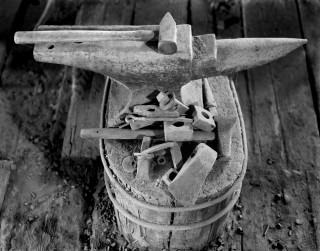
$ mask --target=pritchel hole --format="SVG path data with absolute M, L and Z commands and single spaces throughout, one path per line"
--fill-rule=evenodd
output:
M 164 157 L 160 156 L 162 157 L 158 157 L 157 161 L 159 165 L 161 165 L 165 164 L 166 161 Z
M 153 108 L 149 108 L 148 111 L 153 112 L 156 110 Z
M 202 111 L 202 115 L 207 119 L 209 119 L 209 115 L 207 113 L 203 112 Z
M 72 43 L 78 44 L 82 44 L 82 42 L 74 42 Z
M 173 126 L 178 127 L 180 127 L 184 125 L 184 122 L 177 122 L 173 124 Z
M 168 177 L 171 182 L 174 178 L 175 178 L 177 174 L 175 172 L 171 172 L 169 175 L 169 177 Z
M 48 49 L 53 49 L 54 47 L 54 45 L 50 45 L 49 47 L 48 45 Z

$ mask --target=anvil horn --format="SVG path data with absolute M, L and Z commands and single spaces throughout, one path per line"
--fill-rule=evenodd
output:
M 307 39 L 279 38 L 244 38 L 240 39 L 227 39 L 217 40 L 217 59 L 212 68 L 212 73 L 216 75 L 225 75 L 259 66 L 268 63 L 284 56 L 307 42 Z M 204 76 L 198 76 L 194 74 L 193 78 L 207 77 L 209 73 L 203 73 Z

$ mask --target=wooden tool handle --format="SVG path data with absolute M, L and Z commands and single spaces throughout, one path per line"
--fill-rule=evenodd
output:
M 81 138 L 87 138 L 108 139 L 143 139 L 144 136 L 153 137 L 158 137 L 156 138 L 164 137 L 164 133 L 163 130 L 148 130 L 146 129 L 133 131 L 129 129 L 107 128 L 93 128 L 91 129 L 81 129 L 80 134 Z
M 159 31 L 159 25 L 142 25 L 138 26 L 130 25 L 60 25 L 62 26 L 56 25 L 42 25 L 38 27 L 39 32 L 40 31 L 57 30 L 92 30 L 113 31 L 131 31 L 144 30 Z
M 133 131 L 134 130 L 129 129 L 107 128 L 93 128 L 91 129 L 81 129 L 80 133 L 80 137 L 83 138 L 107 139 L 143 139 L 144 136 L 159 138 L 164 138 L 164 130 L 145 129 L 141 129 Z M 189 139 L 187 141 L 200 141 L 214 140 L 216 135 L 212 132 L 194 131 L 193 136 Z M 181 138 L 176 141 L 185 141 L 187 140 Z
M 33 44 L 46 42 L 50 43 L 51 42 L 92 42 L 96 41 L 119 40 L 142 41 L 147 41 L 152 40 L 155 36 L 155 32 L 148 30 L 124 31 L 115 31 L 77 30 L 57 30 L 53 31 L 40 31 L 20 32 L 16 32 L 14 38 L 15 44 Z

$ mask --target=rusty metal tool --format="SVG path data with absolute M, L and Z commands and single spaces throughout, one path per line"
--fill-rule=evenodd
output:
M 145 164 L 140 162 L 144 159 L 139 158 L 138 157 L 136 162 L 135 157 L 135 156 L 129 155 L 124 158 L 122 162 L 122 166 L 125 171 L 129 173 L 131 173 L 142 168 L 140 167 L 145 165 Z M 141 151 L 143 151 L 148 148 L 149 148 L 151 144 L 152 138 L 147 136 L 144 136 L 142 140 L 141 147 Z M 137 172 L 139 175 L 140 177 L 141 173 L 141 170 Z
M 176 170 L 178 170 L 178 169 L 182 163 L 182 155 L 180 149 L 180 147 L 177 142 L 168 142 L 156 145 L 155 145 L 144 150 L 139 153 L 134 153 L 134 156 L 136 156 L 138 160 L 138 167 L 137 172 L 136 179 L 143 180 L 149 180 L 151 177 L 151 159 L 157 156 L 159 156 L 158 157 L 157 161 L 158 165 L 163 165 L 165 163 L 165 159 L 163 155 L 164 150 L 169 148 L 171 153 L 173 164 Z M 161 158 L 161 161 L 159 161 L 159 158 Z
M 165 184 L 169 186 L 176 176 L 177 176 L 178 172 L 176 169 L 171 168 L 163 175 L 162 180 Z
M 205 79 L 202 79 L 203 100 L 204 100 L 204 108 L 208 110 L 212 115 L 214 117 L 218 115 L 217 106 L 217 104 L 213 96 L 213 94 L 207 78 L 203 78 Z
M 148 180 L 150 179 L 151 169 L 151 163 L 153 157 L 155 157 L 151 154 L 147 154 L 145 155 L 135 155 L 137 158 L 137 173 L 135 178 L 141 180 Z M 141 145 L 141 152 L 142 152 L 149 148 L 151 144 L 151 137 L 143 137 Z
M 170 146 L 170 151 L 173 164 L 175 169 L 178 171 L 180 170 L 183 164 L 183 160 L 181 150 L 179 144 L 176 144 L 171 147 Z
M 179 122 L 178 123 L 172 122 L 164 122 L 164 131 L 165 141 L 181 141 L 178 139 L 182 139 L 185 141 L 191 141 L 194 137 L 195 131 L 194 131 L 192 126 L 191 123 L 187 123 Z
M 231 159 L 231 145 L 232 129 L 238 118 L 234 117 L 226 117 L 218 116 L 215 118 L 217 125 L 217 131 L 218 151 L 218 157 L 219 161 L 227 161 Z
M 180 116 L 180 113 L 177 111 L 171 111 L 161 110 L 158 106 L 154 105 L 136 105 L 138 106 L 134 106 L 133 111 L 134 114 L 137 114 L 143 116 L 156 118 L 157 117 L 169 117 L 176 118 Z
M 139 150 L 143 151 L 149 148 L 151 144 L 152 138 L 147 136 L 144 136 L 142 140 L 141 147 L 141 149 Z
M 136 153 L 134 154 L 135 156 L 142 155 L 150 154 L 161 151 L 168 148 L 174 147 L 174 146 L 178 144 L 175 142 L 168 142 L 164 143 L 152 146 L 152 147 L 146 149 L 140 153 Z
M 152 125 L 156 122 L 152 121 L 134 121 L 136 122 L 129 123 L 131 130 L 136 131 L 134 130 L 139 130 L 139 129 L 147 127 Z
M 137 121 L 142 121 L 159 122 L 167 121 L 176 122 L 189 122 L 189 123 L 193 121 L 193 120 L 188 118 L 182 117 L 170 118 L 172 117 L 139 117 L 132 115 L 128 115 L 125 117 L 125 121 L 130 124 L 131 123 Z
M 133 153 L 135 154 L 133 155 L 137 157 L 138 163 L 137 174 L 135 178 L 138 180 L 150 180 L 151 178 L 151 162 L 154 157 L 157 156 L 157 152 L 161 153 L 164 149 L 168 148 L 173 145 L 173 141 L 169 143 L 165 143 L 153 146 L 146 149 L 145 149 L 139 153 Z
M 212 116 L 210 112 L 199 106 L 193 106 L 194 110 L 192 114 L 193 118 L 193 123 L 191 124 L 195 127 L 207 132 L 211 132 L 216 126 Z
M 204 183 L 207 176 L 211 170 L 216 160 L 217 154 L 214 150 L 205 144 L 201 142 L 195 149 L 188 159 L 184 164 L 179 172 L 170 183 L 169 181 L 168 189 L 177 201 L 183 205 L 188 206 L 195 204 L 201 189 Z
M 154 156 L 153 154 L 146 154 L 144 155 L 136 155 L 137 159 L 137 173 L 135 179 L 140 180 L 150 180 L 151 178 L 151 163 Z
M 130 155 L 128 156 L 126 156 L 122 161 L 122 167 L 126 172 L 131 173 L 135 171 L 136 169 L 137 171 L 137 162 L 134 157 L 135 156 Z
M 160 92 L 156 97 L 159 103 L 160 110 L 161 109 L 165 111 L 177 111 L 181 115 L 185 114 L 189 108 L 181 102 L 175 98 L 175 94 L 170 92 Z

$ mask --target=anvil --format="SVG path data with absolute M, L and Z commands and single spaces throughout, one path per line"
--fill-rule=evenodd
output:
M 262 38 L 216 39 L 214 34 L 210 34 L 198 36 L 192 36 L 191 26 L 186 24 L 176 25 L 171 15 L 167 12 L 160 25 L 140 26 L 83 26 L 63 26 L 59 27 L 43 26 L 38 31 L 30 32 L 16 32 L 15 37 L 16 43 L 35 43 L 34 52 L 35 61 L 73 66 L 93 71 L 110 77 L 133 89 L 145 87 L 149 89 L 166 90 L 177 89 L 192 80 L 220 75 L 225 75 L 264 64 L 281 57 L 300 46 L 306 43 L 306 39 L 280 38 Z M 161 53 L 159 46 L 167 42 L 165 37 L 169 37 L 170 42 L 176 46 L 169 55 Z

